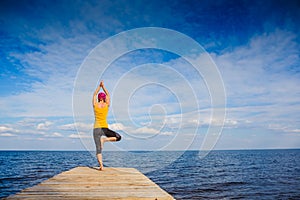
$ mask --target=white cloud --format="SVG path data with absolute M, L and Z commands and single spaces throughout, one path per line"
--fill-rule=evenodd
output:
M 228 52 L 221 55 L 213 55 L 214 58 L 223 76 L 229 100 L 237 104 L 248 103 L 255 103 L 260 104 L 266 101 L 269 103 L 281 102 L 287 98 L 289 99 L 295 95 L 296 84 L 299 83 L 299 79 L 289 70 L 299 63 L 300 59 L 298 55 L 299 51 L 295 41 L 295 35 L 291 33 L 282 31 L 276 31 L 272 33 L 260 36 L 254 37 L 251 41 L 249 45 L 236 48 L 234 51 Z M 286 98 L 282 98 L 281 94 L 285 94 Z M 269 97 L 278 97 L 276 98 L 267 98 Z
M 91 134 L 88 134 L 84 132 L 79 132 L 76 134 L 71 134 L 67 137 L 74 139 L 84 139 L 88 138 L 88 139 L 92 138 Z
M 18 136 L 15 134 L 19 134 L 20 131 L 16 128 L 11 125 L 0 125 L 0 136 L 5 137 L 9 137 Z
M 173 132 L 160 130 L 155 128 L 153 128 L 146 126 L 139 127 L 129 126 L 125 126 L 124 124 L 120 123 L 115 123 L 110 125 L 109 124 L 109 128 L 115 131 L 123 131 L 130 135 L 150 135 L 154 135 L 158 134 L 163 135 L 173 135 Z
M 59 126 L 60 129 L 65 130 L 73 131 L 77 129 L 76 128 L 81 131 L 88 131 L 92 130 L 93 126 L 93 124 L 78 122 L 76 123 L 67 124 Z
M 39 123 L 37 126 L 37 130 L 49 130 L 49 128 L 53 123 L 49 121 L 47 121 L 43 123 Z
M 174 135 L 174 133 L 169 131 L 166 131 L 162 132 L 159 134 L 163 135 L 170 136 Z
M 228 128 L 258 126 L 271 129 L 299 133 L 300 106 L 299 75 L 292 72 L 294 66 L 299 64 L 299 45 L 295 42 L 296 34 L 280 30 L 276 31 L 253 37 L 248 44 L 229 51 L 224 51 L 218 55 L 212 55 L 222 74 L 225 83 L 228 100 L 227 118 L 224 126 Z M 44 41 L 43 45 L 27 41 L 39 48 L 42 52 L 11 53 L 11 57 L 18 59 L 25 68 L 23 72 L 39 81 L 32 81 L 26 91 L 18 91 L 14 96 L 8 96 L 0 98 L 1 116 L 8 117 L 32 116 L 36 117 L 45 116 L 72 116 L 72 91 L 77 71 L 81 62 L 91 49 L 103 38 L 122 29 L 124 25 L 115 18 L 103 15 L 101 3 L 94 6 L 82 2 L 83 6 L 78 15 L 81 20 L 71 20 L 65 33 L 58 31 L 56 27 L 46 26 L 41 30 L 33 28 L 32 33 Z M 110 67 L 105 76 L 108 80 L 110 91 L 115 93 L 111 110 L 116 118 L 117 123 L 110 125 L 111 129 L 131 132 L 135 134 L 161 134 L 170 135 L 174 132 L 166 130 L 160 132 L 156 125 L 159 120 L 169 128 L 176 130 L 180 125 L 184 128 L 213 125 L 218 126 L 224 124 L 221 118 L 210 119 L 210 97 L 203 81 L 179 58 L 163 64 L 170 66 L 177 71 L 171 71 L 166 68 L 154 68 L 148 69 L 144 66 L 134 73 L 130 74 L 120 83 L 117 82 L 129 69 L 123 66 L 132 64 L 132 59 L 128 59 L 126 63 L 117 68 Z M 38 134 L 44 136 L 63 137 L 61 133 L 52 131 L 75 131 L 75 124 L 80 134 L 70 134 L 69 138 L 88 138 L 93 124 L 83 123 L 60 125 L 41 119 L 34 121 L 25 121 L 9 126 L 0 126 L 1 136 L 11 136 L 19 130 L 21 134 L 31 135 Z M 127 94 L 146 81 L 157 83 L 162 83 L 166 87 L 139 88 L 133 95 L 128 107 Z M 90 101 L 92 87 L 82 93 L 80 97 L 87 104 L 81 105 L 84 111 L 92 115 Z M 137 124 L 150 125 L 137 128 L 131 127 L 121 120 L 122 116 L 126 120 L 135 119 Z M 188 85 L 185 81 L 193 86 L 197 84 L 196 101 L 191 98 L 192 90 L 186 90 Z M 152 110 L 148 109 L 157 101 L 163 109 Z M 92 26 L 97 31 L 91 32 L 85 22 Z M 195 110 L 197 102 L 200 106 L 201 110 Z M 278 124 L 277 128 L 273 126 L 268 127 L 269 124 Z M 177 103 L 175 96 L 182 97 Z M 110 30 L 102 35 L 102 30 Z M 121 84 L 119 88 L 115 88 L 116 84 Z M 185 77 L 178 76 L 184 74 Z
M 141 127 L 134 130 L 132 133 L 139 134 L 158 134 L 160 131 L 153 128 L 151 128 L 144 126 L 146 127 Z
M 16 135 L 9 133 L 1 133 L 0 136 L 5 137 L 12 137 L 16 136 Z
M 68 136 L 70 137 L 68 138 L 80 138 L 78 134 L 72 134 Z
M 218 66 L 221 72 L 224 82 L 226 88 L 228 104 L 227 112 L 227 116 L 230 120 L 238 122 L 237 125 L 243 126 L 263 126 L 267 129 L 268 124 L 274 124 L 278 123 L 282 126 L 285 125 L 294 127 L 294 129 L 298 128 L 300 108 L 299 104 L 300 94 L 299 86 L 300 82 L 299 75 L 292 72 L 296 65 L 299 67 L 300 60 L 299 53 L 299 45 L 295 42 L 296 35 L 290 32 L 279 30 L 273 32 L 254 37 L 250 40 L 249 45 L 238 47 L 232 51 L 217 55 L 212 55 Z
M 6 132 L 10 132 L 14 131 L 14 129 L 10 127 L 4 126 L 0 126 L 0 131 L 1 133 Z
M 288 124 L 286 124 L 284 125 L 280 123 L 276 124 L 269 124 L 268 128 L 271 130 L 282 133 L 289 133 L 296 134 L 300 133 L 300 129 L 298 128 L 294 128 L 296 127 Z M 299 135 L 300 137 L 300 134 Z
M 60 133 L 56 132 L 55 131 L 52 135 L 56 137 L 62 137 L 64 136 Z
M 70 123 L 72 124 L 68 124 L 62 125 L 61 124 L 60 129 L 65 130 L 69 130 L 73 131 L 77 128 L 76 127 L 74 123 Z
M 18 91 L 13 95 L 4 97 L 0 99 L 1 109 L 1 115 L 16 117 L 17 116 L 35 117 L 62 116 L 72 116 L 72 91 L 77 71 L 81 63 L 84 59 L 88 52 L 96 44 L 92 44 L 92 40 L 96 41 L 100 39 L 95 36 L 91 35 L 84 35 L 79 34 L 76 38 L 65 38 L 52 36 L 56 38 L 54 43 L 47 43 L 43 46 L 39 46 L 40 52 L 11 53 L 11 57 L 20 61 L 24 67 L 23 71 L 32 81 L 26 86 L 27 90 Z M 55 35 L 53 29 L 48 36 Z M 21 98 L 22 104 L 19 103 Z
M 89 2 L 79 3 L 75 3 L 70 10 L 68 5 L 61 5 L 55 9 L 64 9 L 66 6 L 70 18 L 66 22 L 59 20 L 59 23 L 53 19 L 53 12 L 43 10 L 43 20 L 48 21 L 41 26 L 36 27 L 35 20 L 26 19 L 22 18 L 14 21 L 13 30 L 18 30 L 15 34 L 19 37 L 23 45 L 21 52 L 9 52 L 9 59 L 20 63 L 23 68 L 21 74 L 25 74 L 27 81 L 26 90 L 16 90 L 13 95 L 4 97 L 0 99 L 1 111 L 1 115 L 15 117 L 29 117 L 68 116 L 72 116 L 72 94 L 77 72 L 81 64 L 92 49 L 104 39 L 115 33 L 122 31 L 123 25 L 117 18 L 104 14 L 103 10 L 108 9 L 115 9 L 111 2 L 108 1 L 91 5 Z M 26 33 L 22 28 L 25 23 L 27 27 L 31 27 L 29 32 L 26 27 Z M 38 51 L 26 50 L 27 46 L 31 47 Z M 71 9 L 77 7 L 81 9 L 75 11 Z M 120 3 L 125 5 L 125 1 Z M 18 31 L 23 33 L 21 36 Z M 21 98 L 22 104 L 19 103 Z M 18 18 L 16 13 L 15 17 Z
M 57 132 L 52 132 L 54 133 L 46 134 L 45 137 L 50 138 L 59 138 L 64 137 L 61 133 Z
M 109 124 L 109 128 L 116 131 L 124 131 L 129 128 L 125 127 L 122 123 L 112 123 L 114 124 Z
M 300 133 L 300 129 L 294 129 L 289 132 L 297 133 Z

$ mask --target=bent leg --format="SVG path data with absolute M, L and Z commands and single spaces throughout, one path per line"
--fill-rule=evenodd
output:
M 121 135 L 119 134 L 114 131 L 111 130 L 107 128 L 104 129 L 103 127 L 103 131 L 105 135 L 105 136 L 108 137 L 106 138 L 111 140 L 108 140 L 109 141 L 120 141 L 121 139 Z M 114 138 L 115 139 L 111 139 L 109 138 Z
M 117 133 L 107 128 L 102 128 L 103 131 L 105 136 L 107 137 L 105 138 L 101 138 L 101 146 L 102 144 L 102 147 L 105 142 L 109 142 L 120 141 L 121 140 L 121 136 Z

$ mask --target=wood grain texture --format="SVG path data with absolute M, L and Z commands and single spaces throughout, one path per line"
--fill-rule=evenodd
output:
M 110 199 L 117 200 L 115 199 L 130 200 L 173 200 L 174 198 L 144 175 L 134 168 L 106 168 L 103 172 L 95 168 L 85 167 L 77 167 L 67 171 L 63 172 L 35 186 L 26 189 L 15 195 L 11 196 L 5 199 L 76 199 L 94 199 L 105 200 Z

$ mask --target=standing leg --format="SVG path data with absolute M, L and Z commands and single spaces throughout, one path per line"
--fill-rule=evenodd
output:
M 95 128 L 93 131 L 93 135 L 96 148 L 96 153 L 98 162 L 100 167 L 99 169 L 101 170 L 105 169 L 103 168 L 102 155 L 102 144 L 101 137 L 103 134 L 102 130 L 99 128 Z
M 99 170 L 102 171 L 104 170 L 102 159 L 102 154 L 100 153 L 98 154 L 97 155 L 97 159 L 100 167 Z

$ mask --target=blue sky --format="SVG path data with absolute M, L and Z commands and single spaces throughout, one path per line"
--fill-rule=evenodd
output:
M 189 36 L 202 45 L 218 68 L 224 84 L 226 95 L 226 115 L 223 131 L 214 149 L 292 148 L 300 148 L 300 33 L 300 4 L 296 1 L 160 1 L 63 1 L 56 1 L 1 1 L 0 6 L 0 92 L 0 149 L 85 150 L 82 140 L 91 141 L 93 116 L 89 114 L 84 122 L 77 123 L 76 131 L 73 110 L 73 91 L 80 68 L 92 50 L 103 41 L 121 32 L 142 27 L 160 27 L 170 29 Z M 186 61 L 170 52 L 154 49 L 145 49 L 128 53 L 114 61 L 102 77 L 113 97 L 109 120 L 111 128 L 123 133 L 123 140 L 113 145 L 107 145 L 108 149 L 130 150 L 135 149 L 147 150 L 160 149 L 167 146 L 171 149 L 199 149 L 202 143 L 209 126 L 220 126 L 218 119 L 211 119 L 211 100 L 203 77 L 197 76 Z M 134 91 L 123 89 L 123 93 L 118 93 L 122 77 L 129 84 L 137 84 L 142 79 L 149 79 L 156 84 L 142 86 Z M 116 117 L 123 110 L 113 109 L 130 93 L 127 109 L 130 113 L 128 121 Z M 184 83 L 200 90 L 195 95 L 197 107 L 190 106 L 190 89 L 183 87 Z M 95 86 L 89 90 L 94 90 L 99 80 L 95 80 Z M 165 86 L 171 83 L 176 89 Z M 82 99 L 91 97 L 87 93 Z M 189 105 L 187 112 L 184 108 Z

